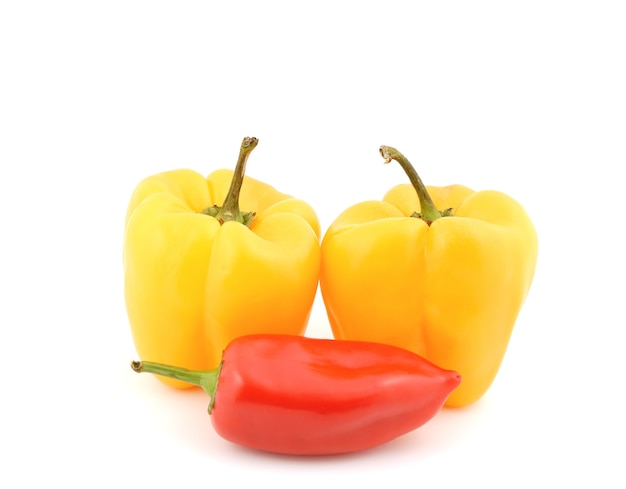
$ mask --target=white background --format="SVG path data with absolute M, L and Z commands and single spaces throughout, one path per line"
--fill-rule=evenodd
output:
M 0 5 L 0 178 L 1 228 L 0 445 L 3 454 L 0 487 L 40 487 L 58 482 L 65 487 L 234 487 L 238 484 L 307 487 L 381 484 L 405 487 L 569 487 L 625 487 L 624 378 L 625 315 L 623 170 L 626 159 L 626 17 L 619 1 L 429 2 L 317 2 L 7 1 Z M 213 432 L 207 412 L 208 398 L 201 392 L 174 393 L 149 376 L 133 374 L 128 364 L 135 356 L 123 302 L 122 239 L 125 208 L 133 188 L 145 175 L 185 166 L 206 174 L 216 168 L 233 167 L 242 137 L 257 136 L 261 141 L 248 162 L 248 174 L 307 201 L 317 209 L 324 230 L 341 210 L 357 201 L 380 198 L 390 186 L 406 181 L 399 167 L 384 165 L 377 148 L 382 144 L 396 146 L 413 162 L 427 184 L 463 183 L 476 189 L 497 188 L 520 200 L 534 219 L 541 242 L 536 279 L 515 328 L 507 355 L 495 384 L 481 401 L 464 410 L 445 410 L 420 429 L 388 445 L 359 454 L 327 458 L 289 458 L 248 451 L 223 441 Z M 310 336 L 330 336 L 328 323 L 318 298 L 308 331 Z

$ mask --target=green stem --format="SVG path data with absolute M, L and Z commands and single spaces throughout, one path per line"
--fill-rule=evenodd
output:
M 221 207 L 215 206 L 204 209 L 202 213 L 207 214 L 217 219 L 222 223 L 229 221 L 234 221 L 250 226 L 255 214 L 254 212 L 242 212 L 239 207 L 239 197 L 244 178 L 247 160 L 251 152 L 258 144 L 258 139 L 253 137 L 245 137 L 242 142 L 240 148 L 240 152 L 228 193 Z
M 144 361 L 131 361 L 131 367 L 135 372 L 140 373 L 146 372 L 185 382 L 202 388 L 211 398 L 209 409 L 209 414 L 213 406 L 221 368 L 221 363 L 218 368 L 211 370 L 196 371 L 154 362 Z
M 397 161 L 406 173 L 417 194 L 420 204 L 420 213 L 414 212 L 411 217 L 417 217 L 423 220 L 429 225 L 438 218 L 452 215 L 452 208 L 441 211 L 436 208 L 426 188 L 421 179 L 412 165 L 404 155 L 395 148 L 384 145 L 380 147 L 380 154 L 385 160 L 385 165 L 393 160 Z

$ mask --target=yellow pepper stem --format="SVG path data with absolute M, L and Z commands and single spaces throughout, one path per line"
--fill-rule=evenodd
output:
M 379 150 L 381 155 L 385 160 L 385 165 L 393 160 L 397 161 L 406 173 L 412 185 L 416 191 L 420 204 L 420 212 L 415 212 L 410 216 L 422 219 L 429 225 L 435 220 L 439 218 L 453 215 L 453 209 L 449 208 L 441 211 L 436 208 L 426 188 L 418 174 L 412 165 L 404 155 L 395 148 L 382 145 Z
M 239 156 L 228 193 L 221 208 L 217 206 L 208 207 L 201 212 L 216 218 L 222 223 L 229 221 L 235 221 L 250 227 L 256 212 L 242 212 L 239 207 L 239 197 L 244 178 L 247 160 L 251 152 L 258 144 L 258 139 L 253 137 L 245 137 L 241 144 Z

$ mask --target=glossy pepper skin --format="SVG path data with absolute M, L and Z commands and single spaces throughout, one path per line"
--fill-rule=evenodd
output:
M 517 317 L 531 285 L 538 255 L 538 238 L 533 224 L 521 205 L 511 197 L 496 191 L 474 191 L 464 186 L 426 187 L 438 214 L 425 216 L 420 214 L 429 204 L 421 199 L 415 187 L 423 186 L 413 169 L 410 178 L 414 184 L 399 185 L 390 190 L 381 201 L 369 201 L 354 205 L 339 215 L 326 232 L 321 244 L 322 260 L 320 288 L 334 336 L 339 339 L 378 341 L 406 348 L 445 368 L 458 371 L 463 377 L 463 383 L 447 400 L 447 406 L 463 406 L 475 402 L 487 391 L 498 371 Z M 410 165 L 395 148 L 383 147 L 387 161 L 397 158 Z M 412 167 L 404 170 L 411 174 Z
M 149 362 L 132 362 L 133 370 L 172 376 L 202 387 L 211 397 L 209 411 L 215 431 L 228 441 L 254 449 L 290 455 L 325 455 L 361 451 L 388 442 L 421 426 L 437 414 L 447 397 L 462 381 L 456 372 L 442 369 L 411 352 L 392 346 L 375 343 L 316 339 L 290 335 L 249 335 L 233 340 L 226 349 L 219 371 L 195 372 Z
M 319 246 L 320 226 L 315 212 L 307 203 L 280 192 L 269 185 L 243 175 L 248 154 L 256 145 L 257 139 L 245 138 L 236 171 L 218 170 L 205 177 L 191 170 L 175 170 L 148 177 L 137 186 L 130 200 L 125 223 L 124 252 L 125 301 L 136 351 L 141 357 L 194 369 L 214 368 L 218 365 L 224 348 L 234 337 L 257 332 L 304 334 L 317 288 L 320 257 Z M 162 379 L 173 387 L 188 387 L 185 383 Z M 237 204 L 243 209 L 257 214 L 245 214 L 238 210 Z M 225 202 L 221 209 L 213 205 Z

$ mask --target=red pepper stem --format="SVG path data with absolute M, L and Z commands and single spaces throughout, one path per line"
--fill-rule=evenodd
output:
M 136 372 L 141 373 L 146 372 L 182 381 L 202 388 L 211 398 L 209 409 L 209 414 L 213 406 L 221 365 L 217 369 L 197 371 L 154 362 L 144 361 L 131 361 L 131 368 Z
M 239 207 L 239 197 L 244 178 L 247 160 L 251 152 L 258 144 L 258 139 L 253 137 L 245 137 L 241 143 L 239 157 L 233 175 L 229 190 L 223 204 L 220 208 L 214 208 L 219 211 L 214 215 L 221 223 L 228 221 L 236 221 L 249 227 L 254 217 L 254 212 L 242 212 Z M 206 213 L 213 215 L 212 211 Z
M 435 206 L 426 188 L 418 174 L 412 165 L 404 155 L 395 148 L 384 145 L 380 147 L 380 154 L 385 160 L 385 165 L 392 160 L 397 161 L 406 173 L 417 194 L 420 204 L 420 212 L 412 214 L 415 217 L 419 217 L 429 225 L 435 220 L 441 217 L 452 215 L 452 209 L 447 209 L 443 211 L 439 211 Z

